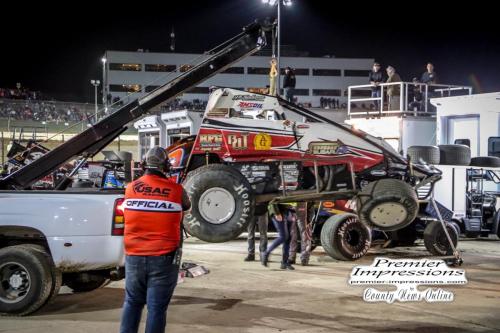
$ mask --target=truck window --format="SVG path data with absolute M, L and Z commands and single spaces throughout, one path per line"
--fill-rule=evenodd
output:
M 500 157 L 500 137 L 489 137 L 488 140 L 488 156 L 491 156 Z

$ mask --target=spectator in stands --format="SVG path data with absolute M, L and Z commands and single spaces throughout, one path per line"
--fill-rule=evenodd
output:
M 296 84 L 296 79 L 295 74 L 291 68 L 290 67 L 286 67 L 285 69 L 285 73 L 283 85 L 285 95 L 285 99 L 289 101 L 289 102 L 293 102 L 294 96 L 294 92 Z
M 428 62 L 426 67 L 427 71 L 422 74 L 421 78 L 421 82 L 427 84 L 437 84 L 438 82 L 438 78 L 436 72 L 434 71 L 434 67 L 432 63 Z
M 430 85 L 437 84 L 438 82 L 438 78 L 436 72 L 434 71 L 434 67 L 432 63 L 428 62 L 426 68 L 426 72 L 423 73 L 421 77 L 421 82 Z M 435 107 L 430 103 L 430 98 L 435 97 L 435 92 L 433 87 L 427 87 L 426 92 L 427 90 L 427 96 L 425 96 L 428 104 L 428 110 L 430 110 L 435 111 Z
M 380 69 L 381 65 L 377 62 L 376 61 L 373 65 L 372 70 L 369 75 L 369 81 L 372 86 L 371 97 L 374 98 L 380 98 L 381 96 L 381 89 L 380 84 L 384 82 L 384 79 L 382 71 Z M 377 110 L 380 108 L 380 104 L 378 100 L 374 100 L 375 109 Z
M 389 110 L 400 110 L 400 85 L 395 84 L 393 85 L 389 85 L 387 88 L 388 101 L 389 105 Z M 401 82 L 401 79 L 395 68 L 392 66 L 387 66 L 387 72 L 388 78 L 386 82 L 389 83 L 394 83 Z
M 413 84 L 413 86 L 408 89 L 409 96 L 408 97 L 409 102 L 410 100 L 409 106 L 409 110 L 416 111 L 422 111 L 423 107 L 423 95 L 421 90 L 421 86 L 419 85 L 419 81 L 415 76 L 412 80 Z

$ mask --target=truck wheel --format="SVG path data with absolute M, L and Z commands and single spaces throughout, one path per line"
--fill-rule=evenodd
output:
M 445 233 L 440 222 L 438 221 L 430 221 L 426 226 L 424 230 L 424 243 L 426 248 L 431 254 L 439 256 L 451 255 L 453 252 Z M 458 242 L 458 234 L 454 226 L 446 222 L 446 228 L 450 236 L 455 247 Z
M 211 242 L 223 242 L 231 240 L 240 235 L 246 228 L 248 224 L 254 217 L 254 197 L 252 189 L 246 178 L 238 171 L 229 166 L 221 164 L 211 164 L 197 169 L 189 173 L 184 186 L 191 199 L 192 209 L 184 215 L 184 226 L 190 234 L 204 241 Z
M 413 163 L 418 164 L 422 160 L 429 164 L 440 164 L 440 149 L 436 146 L 412 146 L 407 149 L 407 153 L 410 157 Z
M 22 246 L 10 246 L 0 250 L 0 313 L 22 316 L 34 312 L 44 305 L 49 298 L 53 283 L 51 272 L 51 264 L 44 255 L 35 249 Z
M 96 274 L 86 273 L 76 273 L 72 274 L 68 274 L 68 276 L 65 276 L 64 284 L 73 290 L 74 293 L 89 292 L 99 288 L 103 286 L 107 280 L 104 276 Z
M 62 274 L 60 270 L 56 268 L 53 262 L 52 257 L 48 254 L 46 249 L 42 246 L 37 244 L 24 244 L 20 246 L 38 251 L 43 255 L 50 264 L 51 269 L 52 283 L 51 289 L 47 300 L 45 304 L 49 304 L 53 302 L 56 296 L 57 296 L 62 285 Z
M 321 244 L 328 255 L 337 260 L 350 261 L 358 259 L 364 256 L 370 248 L 371 242 L 371 233 L 369 229 L 359 221 L 356 215 L 352 214 L 341 214 L 332 216 L 323 224 L 321 234 Z
M 484 157 L 477 157 L 471 158 L 470 166 L 474 166 L 491 167 L 500 167 L 500 159 L 499 157 L 491 156 L 486 156 Z
M 471 161 L 471 151 L 469 147 L 464 145 L 453 144 L 451 145 L 439 145 L 440 153 L 440 164 L 445 165 L 469 165 Z
M 415 190 L 408 184 L 400 180 L 394 179 L 382 179 L 370 183 L 358 194 L 356 203 L 357 211 L 360 221 L 370 228 L 377 229 L 381 231 L 392 231 L 401 229 L 413 222 L 418 212 L 418 199 Z

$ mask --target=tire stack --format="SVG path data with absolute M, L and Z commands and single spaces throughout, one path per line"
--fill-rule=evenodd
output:
M 500 158 L 493 156 L 475 157 L 471 158 L 471 151 L 469 147 L 465 145 L 455 144 L 449 144 L 451 145 L 428 146 L 412 146 L 408 148 L 407 153 L 413 163 L 417 163 L 418 164 L 423 163 L 437 165 L 456 165 L 465 166 L 490 167 L 500 167 Z

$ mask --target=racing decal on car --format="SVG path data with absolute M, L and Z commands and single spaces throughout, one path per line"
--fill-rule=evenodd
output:
M 319 155 L 334 155 L 338 154 L 338 149 L 343 144 L 339 141 L 329 141 L 327 142 L 310 142 L 308 148 L 307 152 L 310 154 Z
M 248 134 L 231 134 L 227 136 L 227 141 L 228 145 L 232 147 L 232 149 L 237 150 L 243 150 L 248 149 Z
M 222 134 L 200 134 L 199 137 L 199 146 L 201 150 L 206 151 L 217 151 L 221 150 L 223 142 Z
M 232 99 L 232 100 L 237 101 L 235 100 L 248 101 L 257 101 L 262 102 L 265 100 L 265 96 L 259 95 L 234 95 Z
M 242 101 L 240 103 L 239 101 L 238 107 L 243 110 L 247 110 L 262 109 L 263 105 L 263 103 L 259 103 Z
M 270 150 L 272 146 L 272 136 L 266 133 L 260 133 L 255 136 L 253 141 L 255 150 Z
M 209 117 L 220 118 L 224 118 L 228 116 L 230 111 L 229 108 L 211 108 L 213 109 L 209 110 L 206 116 Z
M 129 210 L 139 211 L 160 212 L 181 212 L 182 208 L 180 204 L 173 202 L 163 200 L 141 199 L 126 199 L 124 203 L 124 209 Z

